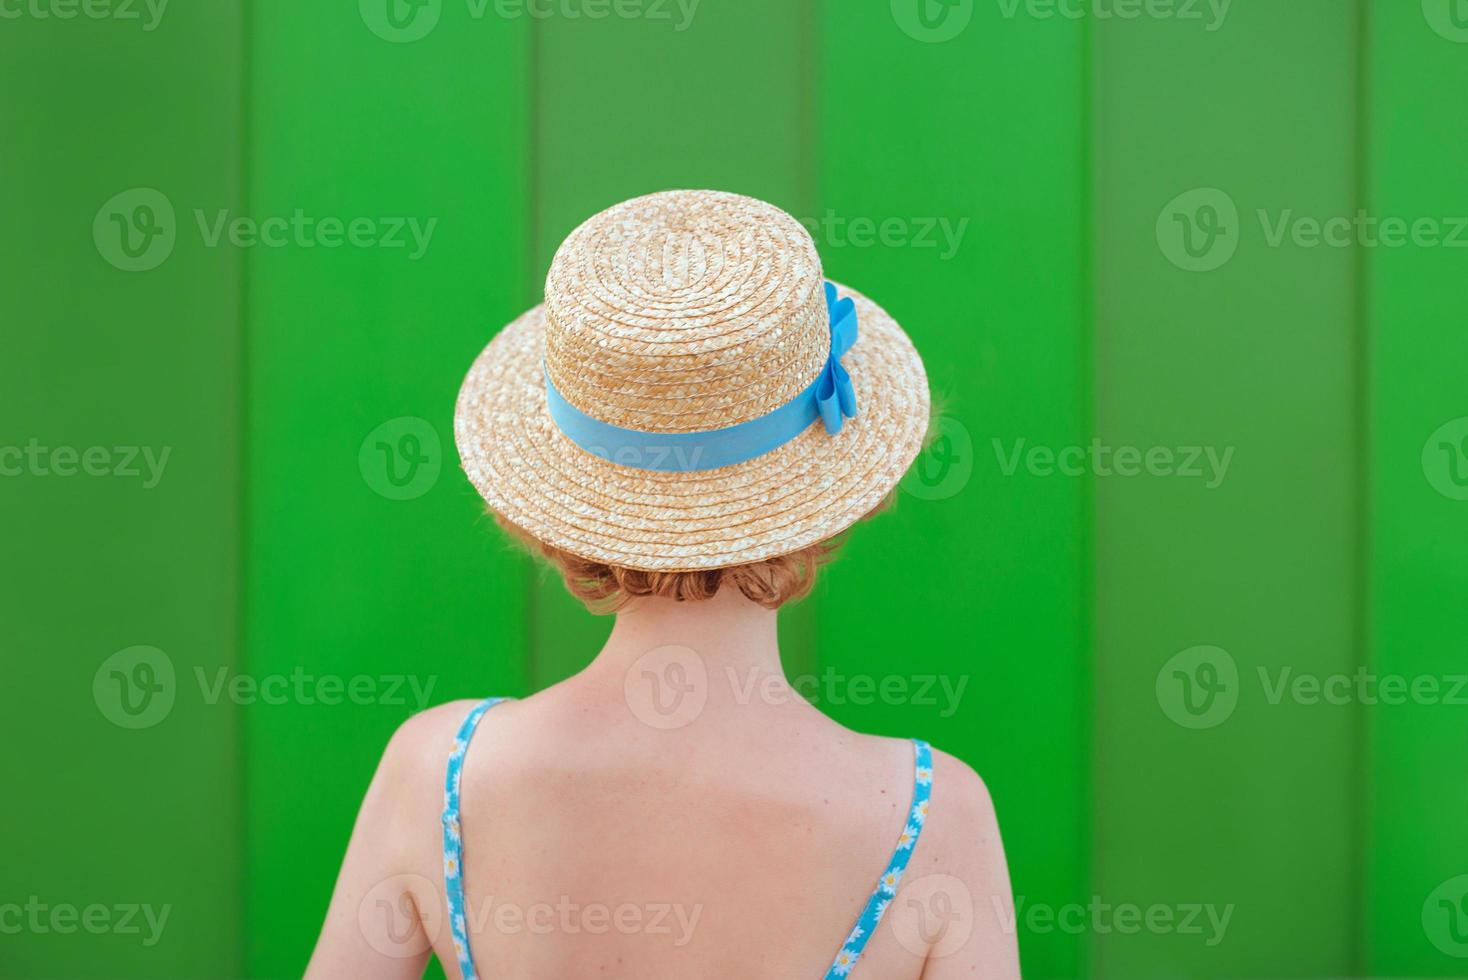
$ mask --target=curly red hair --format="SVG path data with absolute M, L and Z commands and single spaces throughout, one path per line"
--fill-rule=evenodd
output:
M 699 571 L 644 571 L 580 557 L 538 539 L 495 514 L 495 521 L 512 537 L 549 562 L 559 572 L 569 592 L 596 614 L 614 613 L 640 597 L 660 597 L 683 601 L 697 601 L 712 598 L 722 587 L 736 588 L 747 598 L 771 610 L 804 597 L 811 591 L 818 567 L 831 560 L 844 537 L 840 536 L 816 543 L 790 553 L 755 562 Z

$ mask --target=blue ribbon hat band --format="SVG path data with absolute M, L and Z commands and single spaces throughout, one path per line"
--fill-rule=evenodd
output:
M 705 471 L 733 465 L 761 456 L 793 440 L 819 418 L 830 436 L 840 433 L 845 418 L 857 416 L 854 384 L 840 360 L 858 339 L 856 304 L 850 297 L 838 298 L 836 287 L 827 281 L 825 291 L 832 345 L 826 363 L 815 380 L 792 400 L 761 417 L 721 429 L 698 432 L 658 433 L 621 428 L 591 417 L 567 402 L 545 374 L 548 410 L 557 427 L 578 447 L 599 457 L 630 468 L 657 471 Z

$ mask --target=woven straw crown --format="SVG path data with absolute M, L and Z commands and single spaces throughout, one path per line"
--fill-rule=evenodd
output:
M 820 258 L 806 229 L 782 210 L 751 198 L 710 191 L 674 191 L 628 201 L 596 215 L 574 231 L 557 252 L 548 275 L 545 308 L 545 365 L 551 380 L 566 400 L 589 416 L 620 427 L 648 432 L 679 432 L 718 429 L 757 418 L 786 403 L 810 384 L 824 365 L 831 345 Z
M 896 319 L 857 290 L 832 284 L 849 301 L 845 354 L 835 352 L 823 270 L 809 233 L 783 210 L 750 198 L 714 191 L 668 191 L 617 204 L 579 226 L 559 248 L 548 275 L 545 301 L 508 323 L 478 355 L 461 388 L 455 414 L 455 438 L 466 473 L 491 507 L 505 520 L 545 543 L 582 557 L 635 569 L 673 571 L 719 568 L 789 553 L 839 533 L 870 511 L 895 486 L 918 451 L 928 422 L 929 400 L 922 360 Z M 571 425 L 611 426 L 611 432 L 664 433 L 687 445 L 744 423 L 758 425 L 818 390 L 815 381 L 832 373 L 832 353 L 849 377 L 856 412 L 833 432 L 817 420 L 767 451 L 728 464 L 666 470 L 642 468 L 595 442 L 578 442 L 558 423 L 556 412 L 575 412 Z

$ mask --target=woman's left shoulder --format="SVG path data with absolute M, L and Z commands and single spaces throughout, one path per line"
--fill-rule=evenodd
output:
M 410 716 L 399 725 L 390 738 L 382 756 L 379 771 L 389 778 L 416 781 L 426 769 L 439 771 L 441 777 L 455 739 L 464 722 L 482 701 L 474 699 L 462 699 L 448 702 L 425 709 Z

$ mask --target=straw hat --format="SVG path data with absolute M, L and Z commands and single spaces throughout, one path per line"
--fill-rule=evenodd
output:
M 558 248 L 547 279 L 545 301 L 506 326 L 477 357 L 462 386 L 455 411 L 455 439 L 466 474 L 494 511 L 543 542 L 582 557 L 639 570 L 687 571 L 754 562 L 794 551 L 833 536 L 866 515 L 895 486 L 918 452 L 928 424 L 929 396 L 923 363 L 903 330 L 882 308 L 851 289 L 825 282 L 813 241 L 803 225 L 773 205 L 738 195 L 708 191 L 667 191 L 621 203 L 587 220 Z

